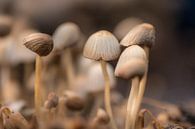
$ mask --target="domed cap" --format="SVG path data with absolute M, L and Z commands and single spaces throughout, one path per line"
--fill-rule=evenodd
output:
M 113 60 L 117 58 L 119 58 L 118 57 L 120 53 L 120 46 L 118 41 L 113 34 L 105 30 L 101 30 L 91 35 L 87 41 L 85 45 L 83 55 L 88 58 L 95 60 L 102 60 L 100 59 L 107 61 Z
M 154 45 L 155 39 L 155 30 L 153 25 L 146 23 L 144 23 L 136 26 L 131 30 L 129 32 L 122 40 L 122 41 L 119 43 L 123 46 L 127 47 L 131 45 L 145 45 L 149 47 L 152 47 Z
M 71 22 L 66 22 L 68 23 L 65 23 L 59 26 L 55 31 L 53 35 L 54 42 L 55 44 L 55 48 L 53 49 L 60 50 L 64 48 L 69 47 L 75 44 L 76 43 L 78 43 L 81 37 L 81 34 L 80 29 L 76 24 Z
M 52 51 L 53 47 L 53 41 L 51 37 L 51 36 L 48 35 L 43 33 L 33 33 L 35 34 L 31 34 L 24 38 L 24 44 L 26 47 L 27 48 L 34 52 L 40 56 L 46 56 Z
M 125 19 L 124 19 L 118 23 L 114 30 L 114 34 L 115 34 L 117 38 L 121 40 L 129 31 L 130 30 L 137 25 L 142 23 L 142 21 L 140 19 L 132 17 L 130 17 Z
M 5 36 L 9 34 L 13 25 L 13 20 L 10 16 L 4 15 L 0 15 L 0 37 L 1 37 Z
M 122 53 L 117 64 L 115 71 L 115 76 L 121 77 L 125 79 L 129 79 L 135 76 L 143 76 L 146 70 L 147 64 L 147 60 L 145 52 L 142 48 L 136 45 L 134 45 L 125 49 Z

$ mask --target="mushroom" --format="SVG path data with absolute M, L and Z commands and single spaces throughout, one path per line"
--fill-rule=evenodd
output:
M 63 54 L 62 52 L 62 56 L 61 61 L 62 65 L 65 65 L 66 72 L 68 81 L 68 85 L 71 86 L 73 84 L 75 76 L 73 64 L 72 59 L 71 50 L 71 46 L 72 46 L 79 42 L 81 35 L 80 29 L 76 24 L 71 22 L 67 22 L 60 25 L 55 31 L 53 35 L 53 37 L 55 45 L 54 50 L 60 51 L 64 50 Z
M 100 61 L 105 81 L 105 107 L 108 114 L 111 120 L 111 122 L 112 128 L 116 129 L 117 127 L 114 121 L 112 111 L 110 99 L 110 80 L 107 69 L 106 64 L 107 64 L 106 61 L 110 61 L 118 58 L 118 57 L 120 53 L 120 47 L 118 41 L 113 34 L 105 30 L 101 30 L 91 35 L 87 41 L 84 47 L 84 50 L 83 55 L 88 58 L 95 60 Z
M 130 30 L 135 26 L 142 23 L 142 21 L 140 19 L 132 17 L 128 17 L 130 18 L 126 18 L 119 22 L 116 26 L 114 30 L 114 33 L 119 40 L 121 40 L 129 31 Z
M 35 53 L 37 54 L 36 57 L 35 75 L 35 104 L 36 114 L 39 115 L 40 111 L 41 104 L 42 102 L 41 91 L 40 91 L 42 87 L 41 86 L 41 80 L 42 62 L 42 57 L 45 56 L 46 56 L 52 51 L 53 47 L 53 42 L 52 38 L 48 35 L 43 33 L 34 33 L 29 35 L 24 38 L 24 45 L 29 49 Z
M 0 40 L 0 53 L 1 71 L 1 92 L 2 98 L 3 98 L 5 103 L 7 103 L 15 101 L 19 97 L 20 93 L 19 85 L 18 83 L 13 76 L 11 68 L 16 64 L 14 63 L 13 62 L 11 56 L 13 56 L 12 50 L 10 50 L 13 43 L 14 43 L 14 39 L 10 36 L 6 36 L 8 37 L 2 38 Z M 12 54 L 12 55 L 10 54 L 11 52 Z
M 11 16 L 5 15 L 0 15 L 0 37 L 4 37 L 8 35 L 11 31 L 13 24 L 13 20 Z
M 125 129 L 134 129 L 135 125 L 134 125 L 135 123 L 136 117 L 134 114 L 135 109 L 136 111 L 136 106 L 138 102 L 137 99 L 138 96 L 139 98 L 139 94 L 138 94 L 141 89 L 141 88 L 139 85 L 140 78 L 145 74 L 147 67 L 147 60 L 145 52 L 142 48 L 136 45 L 134 45 L 125 49 L 122 53 L 117 64 L 115 71 L 115 75 L 119 77 L 121 77 L 125 79 L 132 79 L 132 85 L 131 90 L 128 101 L 127 106 L 126 122 Z
M 154 26 L 148 23 L 143 23 L 136 26 L 131 30 L 129 32 L 122 40 L 120 43 L 123 46 L 127 47 L 133 45 L 140 45 L 144 50 L 148 59 L 149 59 L 149 54 L 150 48 L 154 45 L 155 39 L 155 30 Z M 140 81 L 139 88 L 140 86 L 139 94 L 137 99 L 137 103 L 134 114 L 137 115 L 139 110 L 144 93 L 145 89 L 145 87 L 147 79 L 148 67 L 147 68 L 145 74 L 141 79 Z
M 100 108 L 97 110 L 97 112 L 95 118 L 94 117 L 90 123 L 89 122 L 89 127 L 93 129 L 98 129 L 98 127 L 101 128 L 102 124 L 104 126 L 108 124 L 110 120 L 109 116 L 108 115 L 104 109 Z

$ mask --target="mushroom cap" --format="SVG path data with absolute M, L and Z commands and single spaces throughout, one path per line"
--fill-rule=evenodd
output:
M 71 110 L 78 111 L 83 109 L 85 105 L 85 96 L 84 96 L 81 94 L 71 91 L 66 91 L 65 90 L 64 95 L 66 98 L 65 104 L 67 108 Z
M 125 79 L 129 79 L 136 76 L 143 76 L 146 70 L 147 66 L 147 58 L 144 50 L 140 47 L 136 45 L 134 45 L 125 49 L 122 53 L 117 64 L 115 71 L 115 76 L 121 77 Z
M 59 27 L 58 26 L 53 35 L 53 37 L 55 45 L 54 49 L 56 50 L 60 50 L 64 48 L 69 47 L 79 42 L 80 38 L 81 38 L 81 34 L 80 29 L 77 24 L 70 22 L 69 22 L 61 24 Z
M 0 37 L 3 37 L 7 35 L 11 32 L 11 29 L 13 25 L 13 20 L 11 16 L 5 15 L 0 15 Z
M 88 58 L 95 60 L 103 60 L 108 61 L 112 60 L 117 59 L 120 53 L 120 46 L 118 41 L 113 34 L 105 30 L 101 30 L 91 35 L 87 41 L 85 45 L 83 55 Z
M 25 37 L 24 40 L 24 44 L 26 47 L 27 48 L 34 52 L 40 56 L 46 56 L 52 51 L 53 47 L 53 41 L 51 37 L 51 36 L 48 35 L 43 33 L 33 33 L 35 34 L 31 34 Z
M 121 40 L 129 31 L 130 30 L 135 26 L 142 23 L 142 21 L 140 19 L 132 17 L 131 17 L 124 19 L 117 24 L 114 30 L 114 33 L 119 40 Z
M 132 29 L 129 32 L 122 40 L 122 41 L 119 43 L 123 46 L 127 47 L 133 45 L 145 45 L 149 47 L 152 47 L 154 45 L 155 39 L 155 30 L 153 25 L 147 23 L 143 23 L 141 24 L 136 26 Z
M 108 124 L 110 120 L 109 116 L 108 115 L 105 110 L 100 108 L 101 109 L 98 109 L 96 116 L 97 121 L 101 124 Z

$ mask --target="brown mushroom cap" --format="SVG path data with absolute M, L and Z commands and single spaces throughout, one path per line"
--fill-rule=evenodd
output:
M 129 32 L 122 40 L 122 41 L 119 43 L 123 46 L 127 47 L 133 45 L 145 45 L 149 47 L 152 47 L 154 45 L 155 39 L 155 30 L 153 25 L 146 23 L 144 23 L 136 26 L 131 30 Z
M 95 60 L 102 60 L 100 59 L 107 61 L 113 60 L 117 58 L 119 58 L 118 57 L 120 53 L 120 46 L 118 41 L 113 34 L 105 30 L 101 30 L 91 35 L 87 41 L 85 45 L 83 55 L 88 58 Z
M 35 34 L 31 34 L 24 38 L 24 45 L 29 49 L 37 54 L 41 56 L 46 56 L 52 51 L 53 47 L 53 41 L 51 37 L 51 36 L 48 35 L 43 33 L 33 33 Z
M 80 29 L 77 24 L 70 22 L 66 22 L 68 23 L 64 23 L 62 24 L 58 27 L 57 28 L 53 35 L 54 42 L 55 44 L 55 48 L 53 49 L 59 50 L 64 48 L 69 47 L 75 44 L 76 43 L 78 43 L 81 37 L 81 34 Z
M 117 64 L 115 71 L 115 76 L 121 77 L 125 79 L 129 79 L 135 76 L 143 76 L 146 70 L 147 64 L 147 58 L 144 50 L 140 47 L 136 45 L 134 45 L 125 49 L 122 53 Z

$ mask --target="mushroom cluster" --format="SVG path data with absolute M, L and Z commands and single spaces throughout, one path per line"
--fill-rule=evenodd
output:
M 171 121 L 183 121 L 182 112 L 177 106 L 165 103 L 156 102 L 150 99 L 143 99 L 146 85 L 149 63 L 149 57 L 150 51 L 155 42 L 155 29 L 153 25 L 148 23 L 143 23 L 139 18 L 127 18 L 119 23 L 112 32 L 107 30 L 100 30 L 92 34 L 86 39 L 87 36 L 83 33 L 82 27 L 72 22 L 65 22 L 59 25 L 51 35 L 39 31 L 37 28 L 33 27 L 24 20 L 19 19 L 13 20 L 13 17 L 5 16 L 0 16 L 0 68 L 1 73 L 0 108 L 0 129 L 118 129 L 122 128 L 129 129 L 163 129 L 175 127 L 182 128 L 180 125 L 172 124 L 163 126 Z M 122 84 L 118 83 L 119 77 L 131 85 L 131 89 L 128 97 L 126 97 L 124 92 L 117 91 Z M 155 117 L 149 110 L 140 108 L 142 102 L 154 107 L 157 110 L 164 110 Z

